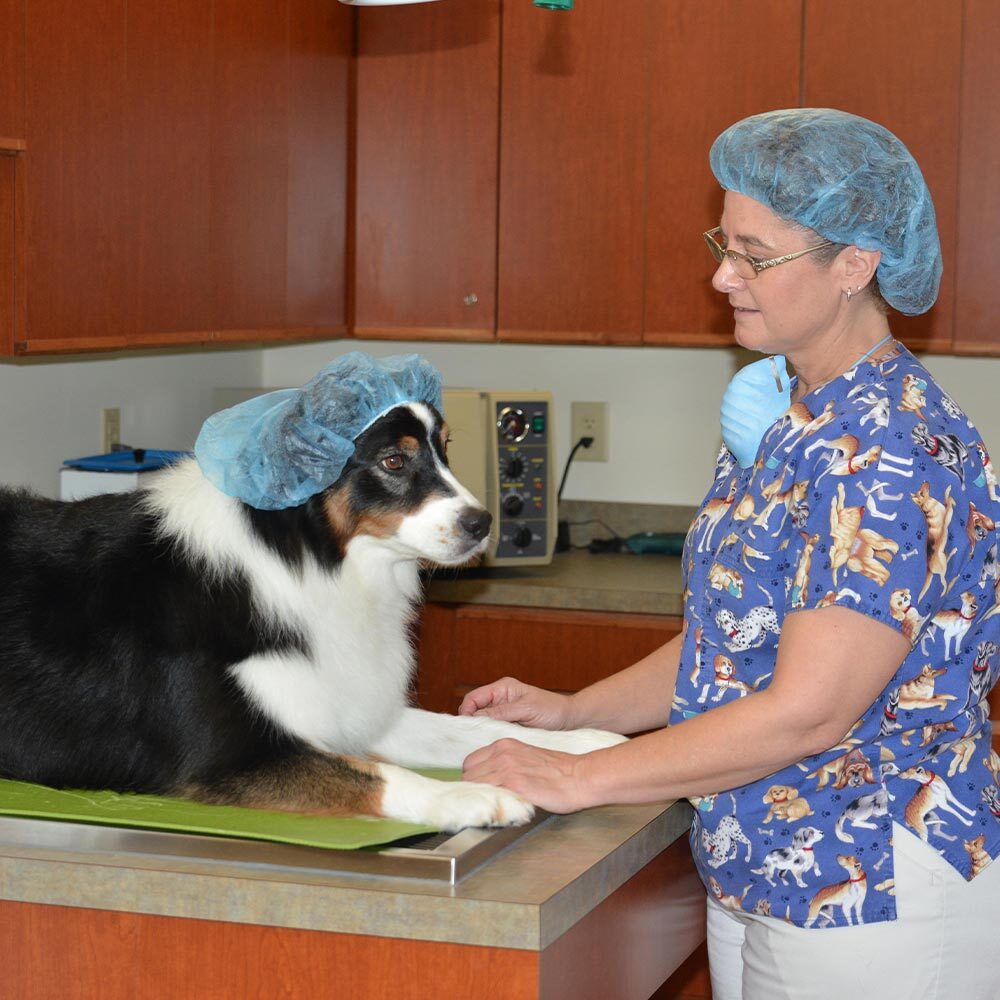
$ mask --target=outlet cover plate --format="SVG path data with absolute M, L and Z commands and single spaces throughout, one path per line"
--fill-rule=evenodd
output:
M 608 406 L 607 402 L 571 402 L 571 448 L 582 437 L 593 437 L 594 441 L 590 449 L 582 447 L 577 450 L 574 461 L 605 462 L 609 461 L 609 429 Z

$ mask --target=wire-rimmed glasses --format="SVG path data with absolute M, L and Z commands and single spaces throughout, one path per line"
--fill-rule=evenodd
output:
M 717 237 L 722 231 L 721 227 L 716 227 L 703 233 L 703 237 L 717 263 L 721 263 L 727 258 L 738 275 L 746 281 L 753 280 L 760 272 L 798 258 L 822 248 L 834 245 L 832 241 L 827 240 L 803 250 L 769 259 L 761 259 L 727 248 L 717 241 Z

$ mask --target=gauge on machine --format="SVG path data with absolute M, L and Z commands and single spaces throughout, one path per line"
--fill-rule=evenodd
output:
M 528 422 L 523 411 L 514 407 L 505 407 L 501 411 L 497 420 L 497 425 L 502 439 L 513 442 L 521 441 L 528 433 Z

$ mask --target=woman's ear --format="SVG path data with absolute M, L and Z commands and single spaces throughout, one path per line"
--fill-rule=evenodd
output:
M 862 250 L 854 246 L 849 246 L 841 253 L 846 283 L 855 295 L 866 287 L 872 279 L 881 260 L 881 252 Z

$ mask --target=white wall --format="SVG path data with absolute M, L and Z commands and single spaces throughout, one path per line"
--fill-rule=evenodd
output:
M 262 369 L 264 384 L 271 387 L 301 384 L 336 355 L 356 347 L 377 356 L 418 351 L 443 370 L 446 386 L 552 390 L 555 398 L 557 460 L 560 473 L 568 451 L 570 403 L 575 400 L 609 402 L 611 455 L 607 463 L 574 463 L 566 482 L 564 498 L 641 503 L 697 504 L 703 499 L 720 441 L 718 407 L 723 391 L 737 364 L 736 352 L 721 350 L 547 346 L 500 344 L 421 344 L 376 341 L 265 348 Z M 933 374 L 970 414 L 991 450 L 1000 455 L 1000 408 L 996 403 L 1000 374 L 1000 359 L 963 359 L 933 355 L 924 359 Z
M 99 453 L 102 449 L 100 414 L 103 407 L 120 407 L 122 442 L 145 448 L 186 449 L 192 447 L 201 423 L 213 410 L 212 389 L 219 385 L 260 384 L 261 350 L 168 353 L 122 357 L 103 355 L 0 363 L 0 484 L 28 486 L 47 496 L 58 496 L 58 474 L 62 459 Z
M 338 341 L 260 349 L 166 353 L 124 357 L 98 356 L 0 364 L 0 483 L 26 485 L 48 495 L 56 496 L 61 459 L 100 452 L 100 409 L 109 406 L 121 407 L 123 441 L 143 447 L 191 448 L 202 420 L 214 409 L 213 390 L 219 387 L 300 385 L 337 354 L 356 348 L 381 356 L 417 350 L 442 369 L 448 386 L 548 389 L 554 393 L 558 471 L 569 451 L 569 408 L 571 400 L 608 401 L 610 416 L 610 462 L 573 464 L 563 495 L 568 499 L 655 503 L 697 504 L 702 498 L 719 444 L 718 402 L 736 361 L 732 352 L 712 350 Z M 931 371 L 967 410 L 993 452 L 1000 455 L 999 359 L 967 359 L 933 356 L 924 358 Z

